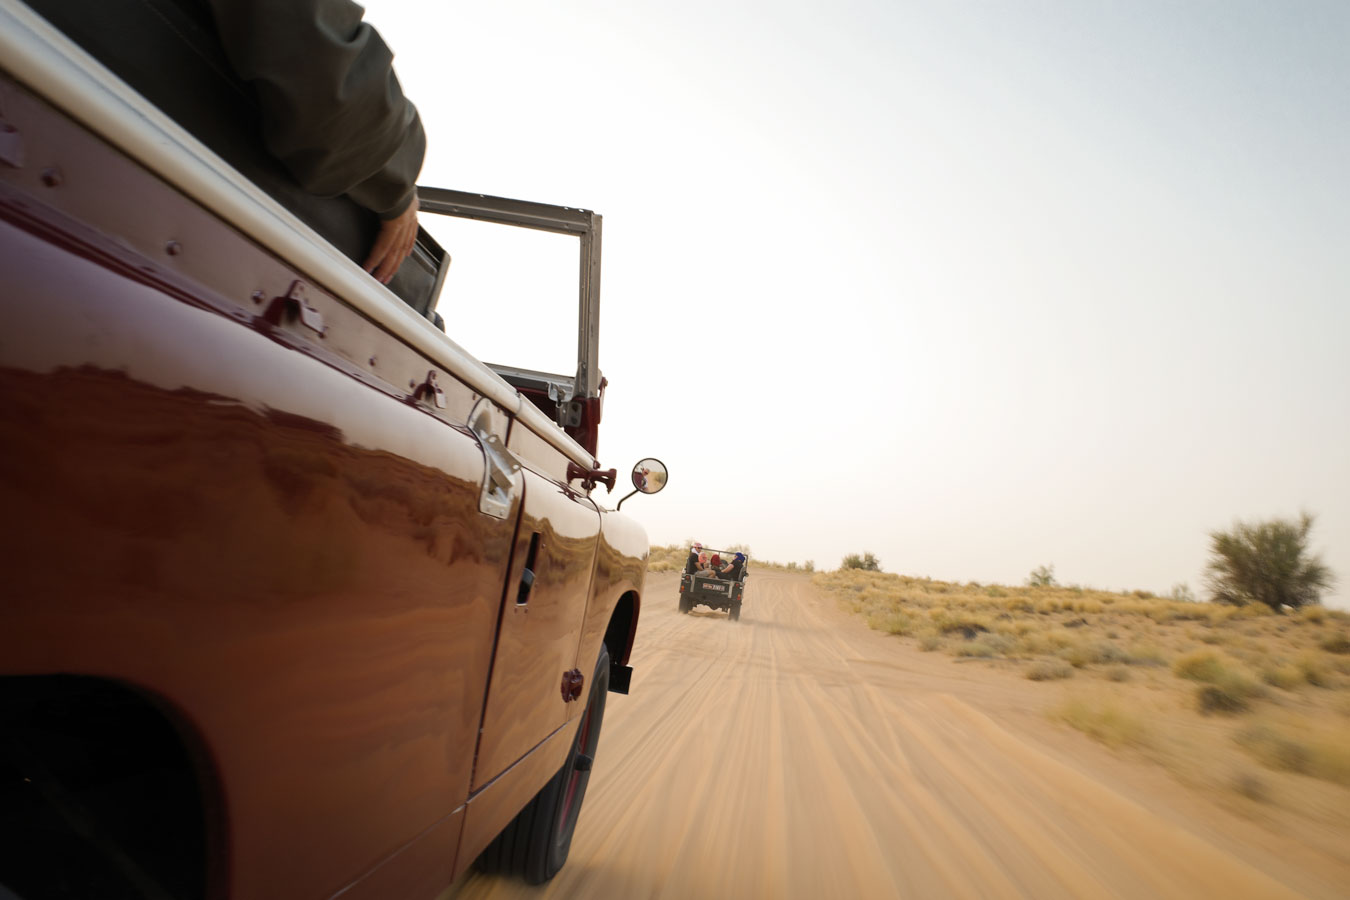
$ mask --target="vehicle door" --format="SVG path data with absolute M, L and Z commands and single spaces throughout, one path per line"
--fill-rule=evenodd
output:
M 588 496 L 570 488 L 566 480 L 566 457 L 518 421 L 511 426 L 510 450 L 521 463 L 524 480 L 524 502 L 503 604 L 472 789 L 478 790 L 564 725 L 578 706 L 575 690 L 570 697 L 565 689 L 568 674 L 573 672 L 592 579 L 600 524 L 599 510 Z M 584 678 L 590 678 L 590 667 L 583 668 Z

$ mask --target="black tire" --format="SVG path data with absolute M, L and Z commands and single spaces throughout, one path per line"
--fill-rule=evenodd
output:
M 738 601 L 734 601 L 729 608 L 729 619 L 732 621 L 739 621 L 741 609 L 741 603 Z
M 479 856 L 477 864 L 481 870 L 491 873 L 518 875 L 531 884 L 540 884 L 552 878 L 567 860 L 598 744 L 608 688 L 610 660 L 606 647 L 602 645 L 590 686 L 589 697 L 568 756 L 561 768 Z
M 684 614 L 688 614 L 691 610 L 693 605 L 691 600 L 687 594 L 681 594 L 679 598 L 679 611 Z

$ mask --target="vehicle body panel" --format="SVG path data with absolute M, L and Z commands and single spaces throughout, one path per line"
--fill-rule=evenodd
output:
M 565 482 L 568 460 L 593 468 L 596 460 L 506 384 L 248 186 L 116 85 L 97 84 L 86 61 L 62 68 L 55 39 L 15 29 L 23 10 L 0 2 L 0 116 L 7 135 L 0 173 L 0 507 L 6 513 L 0 567 L 6 574 L 6 601 L 0 612 L 0 675 L 83 674 L 127 684 L 153 697 L 191 741 L 210 802 L 215 897 L 403 896 L 441 889 L 557 768 L 570 743 L 578 704 L 564 702 L 557 681 L 572 666 L 589 673 L 618 598 L 641 592 L 646 550 L 639 526 L 606 512 Z M 485 514 L 484 421 L 492 438 L 509 442 L 524 468 L 512 475 L 503 513 Z M 542 536 L 528 613 L 513 601 L 531 534 Z

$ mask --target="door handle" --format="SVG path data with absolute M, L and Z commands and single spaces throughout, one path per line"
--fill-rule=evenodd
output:
M 533 532 L 522 573 L 516 602 L 519 607 L 527 604 L 535 579 L 535 572 L 541 537 L 540 532 Z

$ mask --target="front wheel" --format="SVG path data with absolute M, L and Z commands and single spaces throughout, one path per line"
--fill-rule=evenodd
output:
M 598 744 L 608 688 L 610 657 L 603 643 L 590 685 L 590 694 L 568 757 L 556 774 L 478 857 L 478 867 L 485 872 L 518 875 L 532 884 L 540 884 L 552 878 L 566 862 Z

